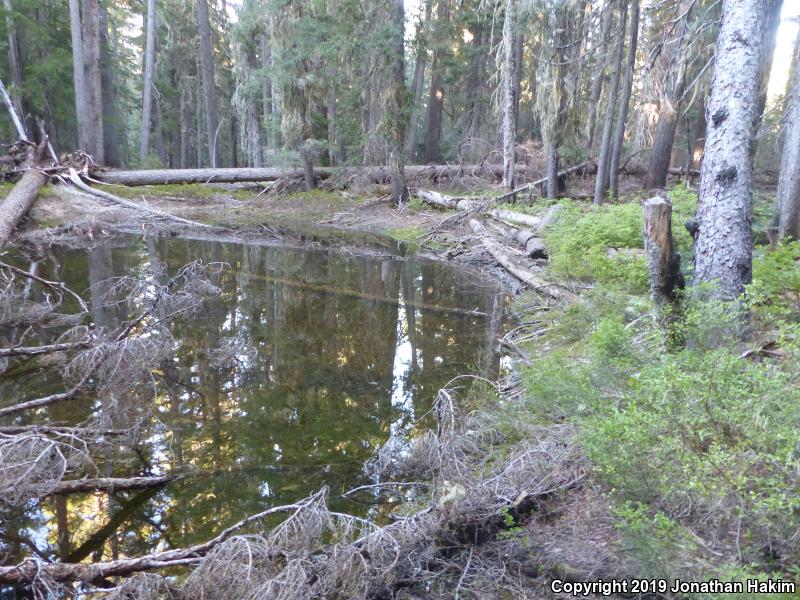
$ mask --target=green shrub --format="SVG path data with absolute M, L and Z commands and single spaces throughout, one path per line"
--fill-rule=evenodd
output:
M 800 240 L 782 244 L 772 250 L 763 246 L 755 248 L 753 264 L 753 283 L 747 288 L 755 311 L 768 318 L 791 318 L 797 320 L 800 315 Z
M 646 291 L 648 283 L 645 259 L 641 253 L 630 251 L 642 249 L 642 213 L 638 204 L 609 205 L 585 212 L 573 202 L 562 202 L 563 207 L 554 224 L 547 230 L 546 239 L 550 253 L 550 268 L 552 273 L 560 278 L 602 283 L 636 292 Z

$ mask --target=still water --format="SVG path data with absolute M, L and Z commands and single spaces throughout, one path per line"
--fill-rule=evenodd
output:
M 496 376 L 502 359 L 496 350 L 506 297 L 500 289 L 463 267 L 419 258 L 401 248 L 361 256 L 336 249 L 277 247 L 163 238 L 129 239 L 122 245 L 84 250 L 51 249 L 37 266 L 39 275 L 60 280 L 84 294 L 95 324 L 113 328 L 123 317 L 97 299 L 98 289 L 117 276 L 144 273 L 159 261 L 171 272 L 197 259 L 224 264 L 217 282 L 223 293 L 206 301 L 199 312 L 169 324 L 178 346 L 175 358 L 156 373 L 155 417 L 139 447 L 106 457 L 105 473 L 117 476 L 181 474 L 183 478 L 159 490 L 114 494 L 86 494 L 47 500 L 36 508 L 0 516 L 0 562 L 37 551 L 44 556 L 73 560 L 100 560 L 200 542 L 249 514 L 297 500 L 327 484 L 333 506 L 358 514 L 371 509 L 339 498 L 343 491 L 370 481 L 362 466 L 391 435 L 411 437 L 430 424 L 429 412 L 438 389 L 458 375 L 469 373 Z M 30 360 L 11 364 L 0 378 L 0 406 L 64 389 L 57 369 Z M 91 417 L 95 403 L 79 399 L 1 420 L 0 425 L 42 423 L 79 424 Z M 228 345 L 244 349 L 223 365 L 215 363 L 213 350 Z M 9 332 L 0 330 L 0 345 L 8 345 Z

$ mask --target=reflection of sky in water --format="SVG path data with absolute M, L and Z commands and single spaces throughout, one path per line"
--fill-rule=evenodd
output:
M 365 515 L 368 508 L 341 500 L 340 492 L 366 482 L 362 466 L 390 436 L 410 437 L 426 426 L 437 389 L 461 373 L 496 372 L 501 358 L 495 354 L 494 340 L 501 335 L 503 301 L 495 302 L 496 291 L 459 266 L 388 255 L 378 257 L 348 256 L 331 251 L 249 246 L 164 239 L 134 242 L 127 248 L 64 252 L 57 249 L 35 266 L 40 276 L 63 279 L 72 289 L 87 290 L 87 302 L 103 280 L 135 272 L 158 284 L 149 267 L 164 262 L 170 272 L 200 257 L 230 266 L 220 274 L 221 295 L 206 303 L 199 313 L 169 324 L 178 345 L 177 355 L 159 368 L 155 420 L 137 453 L 119 452 L 111 468 L 115 476 L 179 473 L 184 477 L 126 514 L 116 535 L 120 554 L 140 554 L 159 546 L 187 545 L 211 537 L 224 526 L 270 506 L 289 503 L 328 484 L 333 507 Z M 71 550 L 81 546 L 119 507 L 138 498 L 135 493 L 119 495 L 110 506 L 105 495 L 70 496 L 67 523 Z M 58 538 L 54 502 L 48 501 L 40 508 L 0 526 L 26 533 L 44 553 L 55 555 Z M 21 378 L 0 379 L 0 404 L 59 391 L 62 382 L 52 373 L 40 370 Z M 99 404 L 90 400 L 51 407 L 35 418 L 75 424 L 89 417 Z M 232 360 L 220 367 L 210 359 L 210 351 L 232 340 L 255 350 L 233 352 Z M 113 324 L 123 317 L 94 303 L 94 320 Z M 6 422 L 24 424 L 36 420 L 28 413 Z M 108 559 L 110 544 L 102 540 L 99 552 Z M 0 330 L 0 346 L 7 341 Z

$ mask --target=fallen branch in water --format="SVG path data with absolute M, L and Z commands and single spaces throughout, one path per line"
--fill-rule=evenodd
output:
M 297 503 L 272 508 L 248 517 L 225 529 L 215 537 L 203 543 L 184 548 L 154 553 L 135 558 L 93 563 L 52 563 L 46 564 L 34 559 L 28 559 L 14 566 L 0 567 L 0 583 L 13 584 L 32 584 L 39 578 L 57 582 L 78 581 L 94 582 L 107 577 L 128 575 L 138 572 L 169 567 L 196 562 L 211 550 L 231 537 L 237 531 L 271 515 L 298 511 L 322 497 L 325 491 L 321 490 L 315 494 Z
M 7 348 L 0 348 L 0 357 L 35 356 L 50 353 L 89 348 L 92 344 L 92 340 L 88 339 L 76 342 L 59 343 L 39 346 L 15 346 Z
M 158 476 L 160 477 L 101 478 L 61 481 L 55 487 L 48 495 L 63 495 L 98 491 L 111 492 L 127 491 L 159 487 L 176 480 L 178 476 Z
M 72 296 L 78 303 L 84 313 L 88 313 L 89 309 L 85 302 L 80 295 L 70 289 L 62 282 L 58 282 L 50 281 L 10 264 L 0 261 L 0 269 L 4 269 L 30 279 L 47 287 L 60 294 L 64 292 Z

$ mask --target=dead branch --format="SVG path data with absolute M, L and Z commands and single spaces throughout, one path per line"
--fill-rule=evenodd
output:
M 35 356 L 51 353 L 80 349 L 86 349 L 92 345 L 92 339 L 86 339 L 86 340 L 75 342 L 60 343 L 38 346 L 17 346 L 6 348 L 0 348 L 0 357 Z
M 75 169 L 70 167 L 69 170 L 69 180 L 77 187 L 84 192 L 125 207 L 131 209 L 178 222 L 195 227 L 216 229 L 216 227 L 195 221 L 185 219 L 164 211 L 126 200 L 104 191 L 93 188 L 83 182 Z
M 109 493 L 123 491 L 127 491 L 160 487 L 176 480 L 178 476 L 158 476 L 160 477 L 101 478 L 61 481 L 46 495 L 62 495 L 100 491 Z
M 0 567 L 0 583 L 12 584 L 33 583 L 41 576 L 57 582 L 74 581 L 93 582 L 107 577 L 128 575 L 138 572 L 169 567 L 190 562 L 194 563 L 210 551 L 230 538 L 238 531 L 271 515 L 300 511 L 308 505 L 315 502 L 325 494 L 324 489 L 311 496 L 293 504 L 274 507 L 246 518 L 227 528 L 210 540 L 190 547 L 154 553 L 135 558 L 93 563 L 55 563 L 45 564 L 33 559 L 28 559 L 14 566 Z
M 62 282 L 56 282 L 47 280 L 10 264 L 0 261 L 0 269 L 4 269 L 33 280 L 51 289 L 55 292 L 61 294 L 63 291 L 73 297 L 79 304 L 84 313 L 89 313 L 88 307 L 80 295 L 70 289 Z

